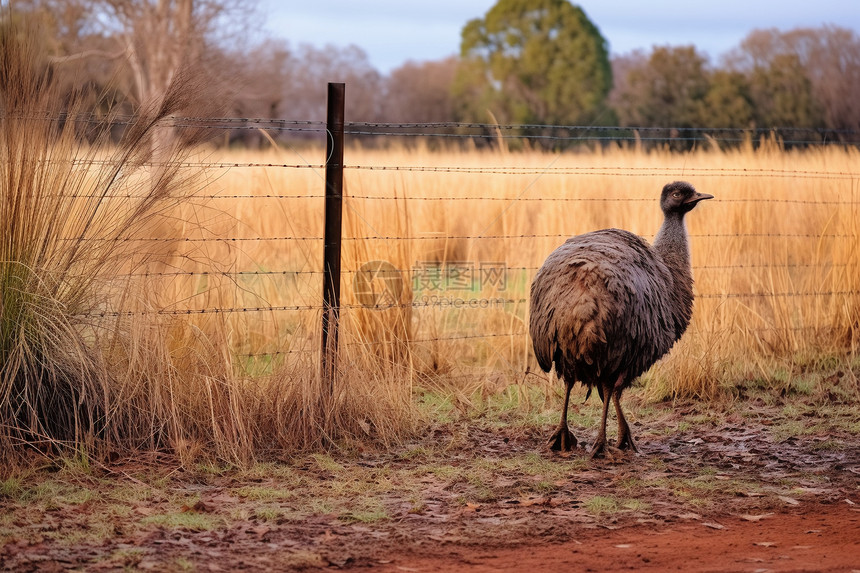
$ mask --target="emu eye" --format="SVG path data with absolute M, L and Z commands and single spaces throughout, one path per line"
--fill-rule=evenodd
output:
M 679 198 L 681 196 L 680 192 L 677 192 L 677 191 L 673 193 L 673 197 L 675 198 Z

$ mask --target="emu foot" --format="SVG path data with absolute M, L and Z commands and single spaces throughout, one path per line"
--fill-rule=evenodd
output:
M 577 440 L 569 430 L 566 424 L 562 424 L 550 438 L 547 443 L 550 449 L 555 451 L 569 452 L 577 446 Z
M 638 449 L 635 444 L 629 431 L 623 433 L 619 438 L 616 444 L 616 448 L 623 451 L 628 449 L 633 452 L 638 453 Z
M 623 455 L 622 449 L 607 444 L 604 436 L 596 441 L 591 451 L 590 456 L 591 459 L 603 458 L 614 459 Z

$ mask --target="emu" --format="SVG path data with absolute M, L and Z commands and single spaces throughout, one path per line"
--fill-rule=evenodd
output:
M 689 183 L 677 181 L 664 186 L 660 200 L 664 221 L 652 245 L 633 233 L 617 229 L 605 229 L 572 237 L 550 254 L 536 275 L 530 290 L 530 333 L 538 363 L 548 373 L 554 364 L 556 372 L 565 382 L 566 388 L 560 424 L 548 442 L 552 450 L 569 451 L 578 444 L 567 425 L 568 404 L 572 387 L 578 381 L 588 387 L 587 398 L 595 387 L 603 404 L 601 426 L 591 452 L 591 458 L 606 454 L 606 424 L 610 400 L 614 405 L 618 420 L 617 449 L 637 451 L 620 404 L 621 393 L 640 375 L 669 351 L 685 332 L 692 315 L 693 298 L 690 254 L 684 218 L 699 202 L 714 196 L 697 192 Z

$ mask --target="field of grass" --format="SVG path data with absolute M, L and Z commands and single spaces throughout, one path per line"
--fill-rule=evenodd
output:
M 437 150 L 413 141 L 383 148 L 350 147 L 346 153 L 340 371 L 333 389 L 321 380 L 319 367 L 323 205 L 322 148 L 285 146 L 253 151 L 170 148 L 164 120 L 183 111 L 188 86 L 174 85 L 162 101 L 143 106 L 119 143 L 90 120 L 44 121 L 46 116 L 76 118 L 40 73 L 39 57 L 23 36 L 1 35 L 4 114 L 0 118 L 0 359 L 0 461 L 31 449 L 49 457 L 69 451 L 104 458 L 139 449 L 174 452 L 182 461 L 206 457 L 244 463 L 283 453 L 368 442 L 391 444 L 427 421 L 415 403 L 438 395 L 463 413 L 500 396 L 525 417 L 534 412 L 535 388 L 544 402 L 555 399 L 561 385 L 537 369 L 526 332 L 529 283 L 546 256 L 569 236 L 603 227 L 621 227 L 652 239 L 661 221 L 656 199 L 664 183 L 682 178 L 716 197 L 688 216 L 697 296 L 692 326 L 670 355 L 642 378 L 649 398 L 734 396 L 748 383 L 778 394 L 819 385 L 823 377 L 849 378 L 838 392 L 855 389 L 860 305 L 858 151 L 834 146 L 788 151 L 773 141 L 750 142 L 733 149 L 704 148 L 687 153 L 614 146 L 556 152 L 458 147 Z
M 708 150 L 680 153 L 617 148 L 569 153 L 468 151 L 432 152 L 422 148 L 377 151 L 358 148 L 347 150 L 343 291 L 345 350 L 354 361 L 377 355 L 387 363 L 401 362 L 424 383 L 449 384 L 467 393 L 521 382 L 527 367 L 535 368 L 525 327 L 529 281 L 546 256 L 568 236 L 603 227 L 626 228 L 651 240 L 661 221 L 656 199 L 664 182 L 683 178 L 717 198 L 688 217 L 697 296 L 694 321 L 683 342 L 646 379 L 655 396 L 690 395 L 709 397 L 744 376 L 779 382 L 780 370 L 838 358 L 857 347 L 859 271 L 853 254 L 858 246 L 857 150 L 830 148 L 789 152 L 769 142 L 726 151 Z M 316 169 L 239 167 L 222 174 L 216 183 L 229 198 L 211 200 L 211 209 L 224 214 L 225 227 L 206 231 L 223 238 L 320 237 L 322 225 L 322 177 Z M 320 303 L 321 240 L 243 241 L 210 258 L 243 273 L 241 289 L 230 283 L 223 306 L 317 307 Z M 236 353 L 258 355 L 245 363 L 253 368 L 271 364 L 267 352 L 318 351 L 318 310 L 314 308 L 269 314 L 233 314 Z M 299 164 L 321 153 L 281 151 L 228 153 L 214 160 L 253 164 Z M 356 282 L 356 271 L 372 261 L 385 261 L 400 273 L 380 274 L 373 283 Z M 381 308 L 365 309 L 359 297 L 370 285 Z M 201 289 L 200 305 L 213 304 L 210 290 Z M 195 285 L 183 286 L 189 298 Z
M 858 208 L 857 151 L 833 147 L 791 152 L 769 142 L 727 151 L 713 149 L 683 153 L 617 148 L 576 152 L 430 151 L 422 147 L 381 150 L 351 148 L 346 153 L 341 382 L 330 397 L 319 377 L 323 178 L 318 168 L 277 167 L 317 163 L 320 150 L 217 151 L 206 153 L 201 183 L 155 224 L 138 231 L 152 255 L 132 273 L 133 304 L 123 288 L 107 306 L 116 312 L 139 311 L 134 330 L 161 364 L 147 363 L 147 406 L 158 412 L 154 425 L 169 428 L 166 446 L 193 457 L 205 453 L 232 460 L 252 458 L 270 449 L 304 449 L 343 439 L 396 440 L 418 423 L 413 397 L 427 390 L 453 396 L 459 407 L 469 409 L 491 394 L 506 393 L 525 413 L 531 408 L 528 387 L 539 387 L 550 400 L 561 385 L 537 369 L 527 334 L 527 297 L 531 277 L 549 252 L 571 235 L 603 227 L 626 228 L 651 240 L 661 221 L 656 199 L 663 183 L 680 178 L 717 197 L 688 216 L 697 296 L 692 327 L 670 355 L 642 378 L 652 399 L 681 396 L 708 398 L 735 393 L 739 382 L 751 382 L 783 393 L 805 371 L 847 371 L 858 344 Z M 119 379 L 120 395 L 134 391 Z
M 321 286 L 322 173 L 316 168 L 278 167 L 322 162 L 321 150 L 216 151 L 208 156 L 210 181 L 199 199 L 180 208 L 176 226 L 160 236 L 176 238 L 165 276 L 157 276 L 158 307 L 177 312 L 175 328 L 185 333 L 176 346 L 199 356 L 201 340 L 222 358 L 226 388 L 251 393 L 223 406 L 226 412 L 241 413 L 258 392 L 272 392 L 290 413 L 287 436 L 301 435 L 301 446 L 336 436 L 388 438 L 416 423 L 412 397 L 425 390 L 447 393 L 466 409 L 492 394 L 505 393 L 528 412 L 530 387 L 540 387 L 550 399 L 561 385 L 536 369 L 526 331 L 528 285 L 546 255 L 568 236 L 597 228 L 621 227 L 651 238 L 661 222 L 656 198 L 663 183 L 682 178 L 717 197 L 688 217 L 697 294 L 693 324 L 670 355 L 643 378 L 652 399 L 681 396 L 705 398 L 735 394 L 745 382 L 785 394 L 809 370 L 827 376 L 850 369 L 858 344 L 858 200 L 856 149 L 785 150 L 772 141 L 730 150 L 705 149 L 688 153 L 615 148 L 563 153 L 465 150 L 430 151 L 421 146 L 382 150 L 350 148 L 346 155 L 341 382 L 329 404 L 318 375 Z M 326 423 L 307 428 L 308 412 L 316 412 Z

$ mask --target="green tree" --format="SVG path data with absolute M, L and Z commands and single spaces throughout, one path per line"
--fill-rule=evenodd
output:
M 727 128 L 749 128 L 754 124 L 755 110 L 749 83 L 744 75 L 740 73 L 726 70 L 715 70 L 710 77 L 710 85 L 705 98 L 706 113 L 704 119 L 705 123 L 704 127 Z
M 582 9 L 565 0 L 499 0 L 484 17 L 468 22 L 462 31 L 461 62 L 453 88 L 458 107 L 457 112 L 460 119 L 467 121 L 487 121 L 489 112 L 501 123 L 535 123 L 569 125 L 605 124 L 612 121 L 606 102 L 612 81 L 606 41 Z
M 822 115 L 813 95 L 813 85 L 804 73 L 804 69 L 798 57 L 793 54 L 778 54 L 765 66 L 755 67 L 750 76 L 751 89 L 756 111 L 757 123 L 760 127 L 797 127 L 801 128 L 820 127 L 823 122 Z
M 625 71 L 624 77 L 619 79 L 619 84 L 612 97 L 621 126 L 663 127 L 697 127 L 707 124 L 705 100 L 710 88 L 707 60 L 691 46 L 678 47 L 655 47 L 647 59 L 638 54 L 626 59 L 619 67 Z

